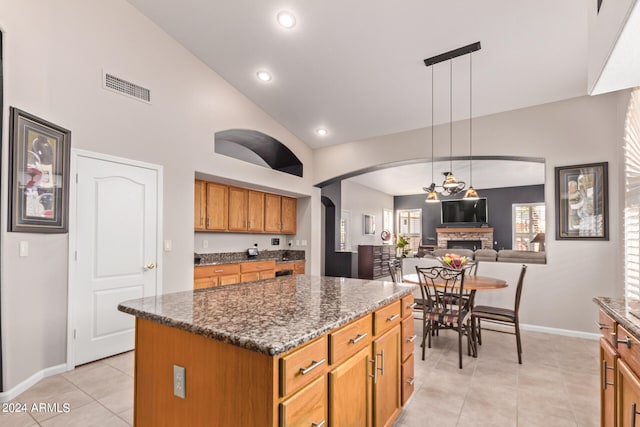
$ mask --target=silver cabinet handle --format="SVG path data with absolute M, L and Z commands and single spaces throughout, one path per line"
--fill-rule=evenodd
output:
M 628 347 L 626 348 L 631 348 L 631 346 L 633 343 L 630 338 L 629 336 L 625 336 L 625 338 L 624 340 L 616 339 L 617 343 L 622 344 L 624 344 Z
M 631 427 L 635 427 L 636 425 L 636 416 L 638 413 L 636 409 L 637 405 L 634 402 L 631 406 Z
M 312 422 L 311 425 L 313 427 L 322 427 L 326 424 L 325 420 L 322 420 L 322 421 L 318 423 Z
M 607 369 L 612 370 L 615 368 L 607 366 L 607 361 L 603 359 L 602 374 L 603 381 L 602 386 L 604 391 L 605 389 L 606 391 L 607 385 L 615 386 L 615 383 L 611 383 L 607 382 Z
M 369 377 L 373 378 L 373 384 L 375 385 L 377 381 L 377 369 L 378 371 L 377 364 L 377 357 L 373 357 L 375 358 L 369 360 L 369 362 L 373 364 L 372 371 L 374 373 L 370 374 L 369 373 Z
M 399 314 L 395 314 L 391 316 L 386 319 L 387 322 L 390 322 L 395 320 L 401 316 Z
M 362 333 L 364 334 L 357 334 L 355 338 L 351 338 L 348 343 L 355 344 L 359 342 L 367 336 L 367 333 Z
M 597 321 L 594 321 L 595 325 L 597 326 L 599 330 L 606 329 L 611 329 L 605 324 L 603 324 Z
M 302 376 L 307 374 L 321 365 L 326 362 L 326 359 L 322 359 L 318 361 L 316 361 L 312 360 L 312 364 L 309 367 L 305 368 L 300 368 L 299 372 Z
M 210 217 L 207 217 L 207 227 L 210 227 Z
M 381 367 L 377 367 L 376 365 L 376 370 L 379 370 L 381 376 L 384 376 L 384 370 L 385 360 L 384 349 L 382 349 L 380 353 L 376 355 L 376 359 L 379 356 L 381 360 Z
M 411 309 L 415 308 L 417 305 L 417 304 L 415 301 L 414 303 L 407 305 L 406 308 Z
M 413 336 L 409 337 L 406 341 L 412 343 L 410 342 L 414 342 L 416 338 L 416 337 L 415 333 Z
M 414 385 L 415 381 L 415 378 L 414 377 L 410 377 L 407 381 L 408 384 L 410 385 Z

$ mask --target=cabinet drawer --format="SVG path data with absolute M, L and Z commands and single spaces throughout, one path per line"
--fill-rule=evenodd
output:
M 266 270 L 275 270 L 275 260 L 271 260 L 267 261 L 261 261 L 249 262 L 240 264 L 242 273 L 253 272 L 258 272 Z
M 287 400 L 280 404 L 280 426 L 283 427 L 321 425 L 325 421 L 326 407 L 325 376 L 322 376 Z
M 406 296 L 401 299 L 401 314 L 403 318 L 413 314 L 413 311 L 416 305 L 414 301 L 414 296 L 415 295 L 411 294 Z
M 196 266 L 194 272 L 194 279 L 202 278 L 212 276 L 225 275 L 236 274 L 240 272 L 240 264 L 221 264 L 219 265 Z
M 327 338 L 328 337 L 324 336 L 319 339 L 304 347 L 280 359 L 280 395 L 283 397 L 289 395 L 309 383 L 314 379 L 326 372 L 328 351 Z
M 375 311 L 374 314 L 374 334 L 379 335 L 394 326 L 399 324 L 401 319 L 401 301 L 399 300 Z
M 372 319 L 371 315 L 367 315 L 343 327 L 336 331 L 329 334 L 329 359 L 331 364 L 339 363 L 354 354 L 361 349 L 370 345 L 372 333 Z
M 617 350 L 620 355 L 620 359 L 624 360 L 631 369 L 636 372 L 640 372 L 640 341 L 622 326 L 618 324 L 617 329 L 618 329 L 617 334 L 618 341 L 617 346 Z
M 402 385 L 401 392 L 402 406 L 404 406 L 409 398 L 412 394 L 414 390 L 414 383 L 415 379 L 414 374 L 414 357 L 412 353 L 411 356 L 404 363 L 403 361 L 401 369 Z
M 598 320 L 601 335 L 611 344 L 615 347 L 616 345 L 616 340 L 615 336 L 617 331 L 616 329 L 617 323 L 608 315 L 602 310 L 599 310 L 599 322 Z
M 414 320 L 413 316 L 405 318 L 402 322 L 401 326 L 402 332 L 402 340 L 401 344 L 402 360 L 406 360 L 408 356 L 412 354 L 414 350 L 414 342 L 416 338 L 414 324 Z

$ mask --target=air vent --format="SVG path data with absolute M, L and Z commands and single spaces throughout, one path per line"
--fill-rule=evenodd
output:
M 146 103 L 150 103 L 150 90 L 138 85 L 108 73 L 104 73 L 103 86 L 106 89 L 110 90 Z

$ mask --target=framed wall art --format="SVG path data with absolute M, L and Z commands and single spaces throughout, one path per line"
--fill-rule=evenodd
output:
M 11 106 L 10 113 L 9 170 L 9 212 L 8 231 L 13 232 L 48 233 L 66 233 L 68 228 L 69 173 L 70 153 L 70 131 Z
M 556 240 L 609 240 L 608 227 L 608 162 L 559 167 L 555 167 L 556 203 Z

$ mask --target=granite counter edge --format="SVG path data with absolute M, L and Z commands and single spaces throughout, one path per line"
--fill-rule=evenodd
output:
M 220 331 L 167 317 L 119 304 L 118 311 L 133 315 L 139 318 L 182 330 L 239 347 L 270 356 L 277 356 L 312 340 L 353 320 L 371 313 L 377 309 L 411 294 L 416 285 L 403 284 L 401 289 L 390 296 L 372 303 L 363 310 L 351 312 L 333 322 L 325 324 L 320 328 L 301 335 L 290 341 L 276 344 L 261 342 L 236 336 Z
M 596 303 L 601 309 L 620 325 L 640 339 L 640 326 L 634 321 L 629 319 L 625 313 L 626 312 L 620 312 L 620 308 L 609 303 L 608 301 L 615 302 L 615 305 L 625 305 L 625 300 L 621 298 L 619 299 L 599 297 L 595 297 L 591 300 Z

